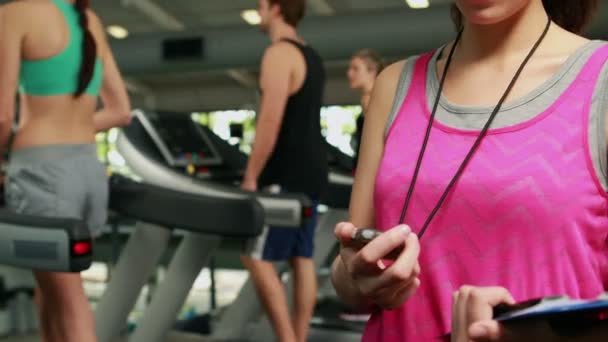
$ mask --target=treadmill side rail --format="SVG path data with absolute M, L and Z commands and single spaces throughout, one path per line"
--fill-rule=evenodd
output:
M 74 219 L 41 217 L 17 214 L 6 210 L 0 210 L 0 263 L 16 267 L 56 272 L 79 272 L 88 268 L 92 261 L 92 245 L 90 233 L 82 221 Z

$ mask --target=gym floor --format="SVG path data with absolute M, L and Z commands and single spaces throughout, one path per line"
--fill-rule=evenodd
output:
M 234 300 L 247 277 L 247 272 L 221 269 L 216 271 L 216 284 L 218 305 L 228 305 Z M 182 314 L 192 309 L 197 312 L 205 312 L 209 309 L 210 303 L 209 289 L 210 285 L 209 276 L 209 270 L 205 269 L 200 274 L 188 299 Z M 105 289 L 106 272 L 105 265 L 96 263 L 88 270 L 84 274 L 86 292 L 93 301 L 93 307 Z M 319 341 L 350 342 L 360 341 L 361 333 L 348 332 L 343 330 L 311 329 L 308 341 L 313 342 Z M 178 332 L 172 332 L 165 341 L 172 342 L 210 342 L 202 336 Z M 30 336 L 13 336 L 0 338 L 0 342 L 29 342 L 40 341 L 36 335 Z M 256 333 L 251 335 L 251 341 L 265 341 L 272 340 L 272 333 L 259 328 Z M 138 316 L 139 311 L 144 310 L 146 306 L 141 306 L 135 311 L 134 316 Z M 330 292 L 323 288 L 319 291 Z
M 167 338 L 166 342 L 202 342 L 204 341 L 200 336 L 188 334 L 180 333 L 171 333 L 169 337 Z M 12 337 L 0 339 L 0 341 L 13 342 L 38 342 L 39 338 L 36 336 L 28 336 L 24 337 Z M 126 338 L 124 341 L 126 342 Z
M 356 334 L 342 332 L 316 331 L 312 331 L 308 341 L 314 342 L 315 341 L 349 342 L 360 341 L 360 335 Z M 205 338 L 197 335 L 173 332 L 167 338 L 166 342 L 206 342 Z M 38 342 L 39 338 L 36 336 L 26 336 L 22 337 L 15 337 L 1 338 L 0 341 L 7 342 Z M 247 341 L 222 341 L 225 342 L 249 342 Z M 125 338 L 124 342 L 126 342 Z

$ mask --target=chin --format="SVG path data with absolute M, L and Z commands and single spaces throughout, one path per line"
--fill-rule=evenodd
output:
M 354 90 L 358 90 L 361 89 L 361 85 L 357 83 L 353 82 L 350 82 L 349 85 L 350 89 Z
M 478 25 L 490 25 L 499 23 L 508 19 L 514 15 L 526 5 L 527 1 L 519 0 L 509 0 L 509 2 L 492 0 L 461 0 L 458 6 L 466 21 L 471 24 Z
M 499 23 L 509 18 L 508 17 L 491 15 L 487 15 L 484 13 L 475 13 L 466 17 L 467 21 L 467 22 L 474 25 L 491 25 Z

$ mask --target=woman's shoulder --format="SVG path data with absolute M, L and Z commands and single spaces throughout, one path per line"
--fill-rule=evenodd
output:
M 0 15 L 2 15 L 3 19 L 11 18 L 13 23 L 18 23 L 22 22 L 27 23 L 32 21 L 23 19 L 30 19 L 35 16 L 40 16 L 45 15 L 52 4 L 48 1 L 42 0 L 21 0 L 17 1 L 13 1 L 0 6 Z
M 374 86 L 381 89 L 378 90 L 382 93 L 387 92 L 392 98 L 400 84 L 407 81 L 409 74 L 413 72 L 416 62 L 422 57 L 426 55 L 432 55 L 435 51 L 431 51 L 420 55 L 414 55 L 396 62 L 385 68 L 379 75 Z
M 372 115 L 367 115 L 366 122 L 371 121 L 377 122 L 377 127 L 385 127 L 390 115 L 392 105 L 394 101 L 402 71 L 403 71 L 408 59 L 404 59 L 393 63 L 383 69 L 376 79 L 372 93 L 369 106 L 369 111 Z
M 390 90 L 391 88 L 396 89 L 401 73 L 408 60 L 409 59 L 403 59 L 393 63 L 386 67 L 382 71 L 378 76 L 376 80 L 375 87 L 378 91 L 383 90 Z
M 1 6 L 0 7 L 5 10 L 15 11 L 19 11 L 28 10 L 39 8 L 42 6 L 49 6 L 53 4 L 47 0 L 20 0 L 18 1 L 12 1 Z
M 442 50 L 444 46 L 418 54 L 413 55 L 395 62 L 384 69 L 377 78 L 377 82 L 383 82 L 391 84 L 394 83 L 398 83 L 399 79 L 402 78 L 404 72 L 411 71 L 412 68 L 420 58 L 430 58 L 436 55 L 438 51 Z

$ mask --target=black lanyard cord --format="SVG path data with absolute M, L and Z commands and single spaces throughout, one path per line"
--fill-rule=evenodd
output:
M 431 115 L 431 117 L 427 126 L 426 132 L 414 172 L 406 197 L 399 222 L 403 225 L 405 217 L 417 180 L 419 174 L 420 168 L 426 149 L 427 144 L 429 139 L 436 111 L 438 107 L 440 95 L 438 95 L 435 99 Z M 460 30 L 451 49 L 447 59 L 440 83 L 438 93 L 441 94 L 447 74 L 448 67 L 451 63 L 456 46 L 462 35 L 463 30 Z
M 449 183 L 442 195 L 418 233 L 418 237 L 421 238 L 450 192 L 462 174 L 487 133 L 493 121 L 527 64 L 538 48 L 546 36 L 551 24 L 551 20 L 549 17 L 547 23 L 543 32 L 520 66 L 498 103 L 492 112 L 488 120 L 461 164 L 454 176 Z M 462 30 L 461 30 L 452 46 L 447 60 L 429 121 L 424 139 L 412 179 L 406 196 L 399 223 L 403 224 L 415 186 L 429 138 L 446 77 L 455 49 L 462 35 Z

